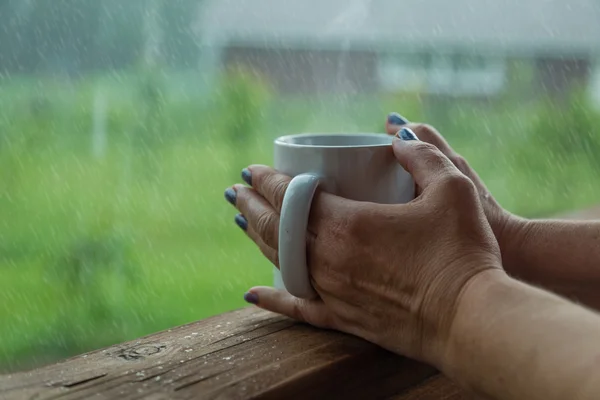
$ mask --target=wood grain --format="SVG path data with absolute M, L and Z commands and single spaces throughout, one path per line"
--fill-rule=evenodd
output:
M 395 355 L 357 338 L 331 331 L 319 330 L 255 308 L 247 308 L 148 336 L 134 341 L 79 356 L 35 370 L 0 377 L 0 399 L 146 399 L 289 399 L 304 398 L 384 399 L 404 392 L 436 374 L 433 368 Z
M 392 396 L 389 400 L 477 400 L 476 397 L 470 395 L 465 392 L 454 383 L 443 375 L 438 374 L 396 396 Z

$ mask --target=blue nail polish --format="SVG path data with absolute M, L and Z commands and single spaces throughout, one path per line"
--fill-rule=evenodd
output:
M 408 141 L 414 140 L 418 140 L 418 139 L 414 132 L 408 128 L 402 128 L 397 134 L 397 136 L 403 140 Z
M 241 214 L 237 214 L 235 217 L 235 222 L 242 230 L 246 231 L 248 227 L 248 222 L 245 217 Z
M 236 203 L 236 192 L 231 188 L 229 188 L 225 191 L 224 196 L 225 198 L 230 204 L 235 205 Z
M 254 305 L 258 304 L 258 295 L 254 293 L 248 292 L 244 294 L 244 300 L 249 303 Z
M 392 125 L 405 125 L 409 123 L 409 121 L 405 118 L 400 115 L 400 114 L 393 112 L 388 115 L 388 123 Z
M 243 180 L 249 185 L 252 186 L 252 176 L 250 170 L 246 168 L 245 167 L 242 171 L 241 175 Z

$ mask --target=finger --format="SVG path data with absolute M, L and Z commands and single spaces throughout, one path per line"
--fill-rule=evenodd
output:
M 411 129 L 417 136 L 420 140 L 434 145 L 450 158 L 456 154 L 449 144 L 435 128 L 429 125 L 420 123 L 411 123 L 406 118 L 395 112 L 391 112 L 386 119 L 386 132 L 391 135 L 396 135 L 397 132 L 403 128 Z
M 225 197 L 242 212 L 235 217 L 236 224 L 255 242 L 265 257 L 271 261 L 278 269 L 280 268 L 279 261 L 278 246 L 279 224 L 280 220 L 279 216 L 267 202 L 251 188 L 247 188 L 241 185 L 234 185 L 234 187 L 227 190 Z M 307 232 L 307 254 L 312 254 L 316 237 L 311 232 Z M 250 216 L 252 213 L 259 216 L 257 218 Z
M 293 296 L 286 291 L 267 287 L 254 287 L 248 291 L 244 297 L 246 301 L 266 310 L 281 314 L 296 320 L 304 322 L 322 328 L 334 328 L 331 323 L 330 313 L 323 302 L 320 300 L 310 300 L 297 298 Z
M 235 206 L 241 213 L 247 222 L 247 226 L 245 230 L 252 233 L 252 238 L 256 243 L 259 238 L 267 246 L 274 249 L 278 249 L 279 227 L 279 215 L 269 202 L 255 190 L 241 185 L 234 185 L 232 189 L 235 193 Z
M 387 134 L 391 135 L 395 135 L 400 129 L 409 123 L 408 119 L 395 112 L 392 112 L 387 116 L 385 125 Z
M 406 125 L 406 127 L 412 130 L 420 140 L 434 145 L 447 156 L 450 160 L 461 172 L 472 180 L 483 194 L 487 193 L 488 191 L 485 185 L 477 173 L 473 170 L 465 159 L 456 152 L 439 132 L 433 127 L 429 125 L 417 123 L 411 123 Z
M 262 165 L 251 165 L 243 171 L 242 175 L 246 181 L 248 183 L 262 196 L 266 199 L 277 212 L 280 213 L 285 193 L 289 184 L 291 177 L 281 173 L 270 167 Z
M 405 127 L 412 130 L 421 141 L 432 144 L 445 154 L 448 158 L 452 159 L 452 157 L 457 155 L 455 152 L 447 142 L 437 130 L 431 126 L 425 124 L 417 123 L 409 123 Z
M 460 171 L 471 178 L 476 178 L 476 175 L 465 160 L 458 154 L 435 128 L 429 125 L 420 123 L 411 123 L 407 121 L 402 117 L 394 117 L 398 113 L 391 113 L 388 118 L 388 122 L 386 128 L 388 134 L 396 135 L 397 132 L 403 128 L 407 128 L 413 131 L 421 141 L 432 144 L 438 148 L 443 154 L 445 154 Z M 400 120 L 399 118 L 407 122 L 403 124 L 399 124 Z M 391 124 L 392 120 L 395 124 Z
M 447 156 L 450 160 L 458 169 L 458 170 L 471 179 L 476 186 L 481 196 L 488 201 L 496 204 L 495 200 L 489 195 L 489 191 L 484 183 L 477 173 L 473 170 L 465 159 L 456 152 L 439 132 L 433 127 L 429 125 L 420 123 L 413 123 L 409 122 L 403 117 L 396 113 L 390 113 L 386 122 L 386 130 L 388 134 L 394 135 L 403 128 L 407 128 L 413 131 L 420 140 L 431 144 L 437 147 L 443 154 Z
M 431 144 L 420 141 L 416 136 L 414 132 L 407 128 L 402 128 L 398 133 L 398 139 L 393 140 L 393 148 L 395 156 L 404 169 L 412 175 L 415 182 L 424 191 L 427 187 L 445 177 L 458 174 L 462 176 L 460 172 L 452 163 L 438 148 Z
M 261 236 L 254 230 L 252 226 L 248 225 L 246 230 L 246 234 L 252 239 L 259 248 L 262 254 L 278 269 L 280 269 L 279 260 L 278 250 L 272 247 L 265 243 Z
M 285 193 L 292 178 L 271 168 L 263 165 L 252 165 L 244 170 L 243 175 L 247 183 L 251 184 L 254 190 L 266 199 L 276 212 L 280 214 Z M 308 230 L 315 233 L 332 218 L 339 216 L 343 211 L 340 210 L 346 202 L 341 198 L 325 192 L 318 188 L 313 199 L 310 216 L 308 223 Z M 271 246 L 277 248 L 276 244 Z M 262 231 L 258 231 L 262 236 Z
M 429 125 L 418 123 L 411 123 L 404 117 L 397 113 L 393 112 L 388 115 L 386 122 L 386 132 L 391 135 L 394 135 L 403 128 L 411 129 L 417 136 L 420 140 L 434 145 L 450 158 L 456 154 L 451 147 L 436 129 Z

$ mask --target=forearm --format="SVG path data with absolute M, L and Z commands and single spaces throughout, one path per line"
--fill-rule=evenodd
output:
M 600 221 L 573 221 L 531 220 L 519 224 L 516 230 L 508 235 L 510 242 L 503 252 L 503 263 L 508 273 L 517 278 L 543 287 L 565 296 L 575 299 L 589 306 L 600 309 Z
M 554 295 L 516 281 L 501 273 L 492 272 L 483 274 L 470 283 L 461 300 L 454 323 L 450 342 L 442 370 L 456 381 L 482 397 L 493 399 L 596 399 L 600 390 L 600 348 L 597 341 L 600 336 L 600 316 Z

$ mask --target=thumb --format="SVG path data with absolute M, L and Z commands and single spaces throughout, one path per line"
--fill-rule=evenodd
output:
M 460 174 L 460 172 L 444 154 L 435 145 L 420 141 L 412 130 L 408 128 L 403 128 L 397 134 L 392 145 L 395 156 L 402 167 L 411 174 L 416 184 L 423 190 L 433 183 L 449 175 Z
M 293 319 L 313 325 L 322 328 L 333 328 L 330 323 L 329 312 L 321 300 L 310 300 L 298 298 L 293 296 L 285 290 L 281 290 L 270 287 L 254 287 L 244 295 L 244 299 L 248 302 L 266 310 L 287 316 Z

